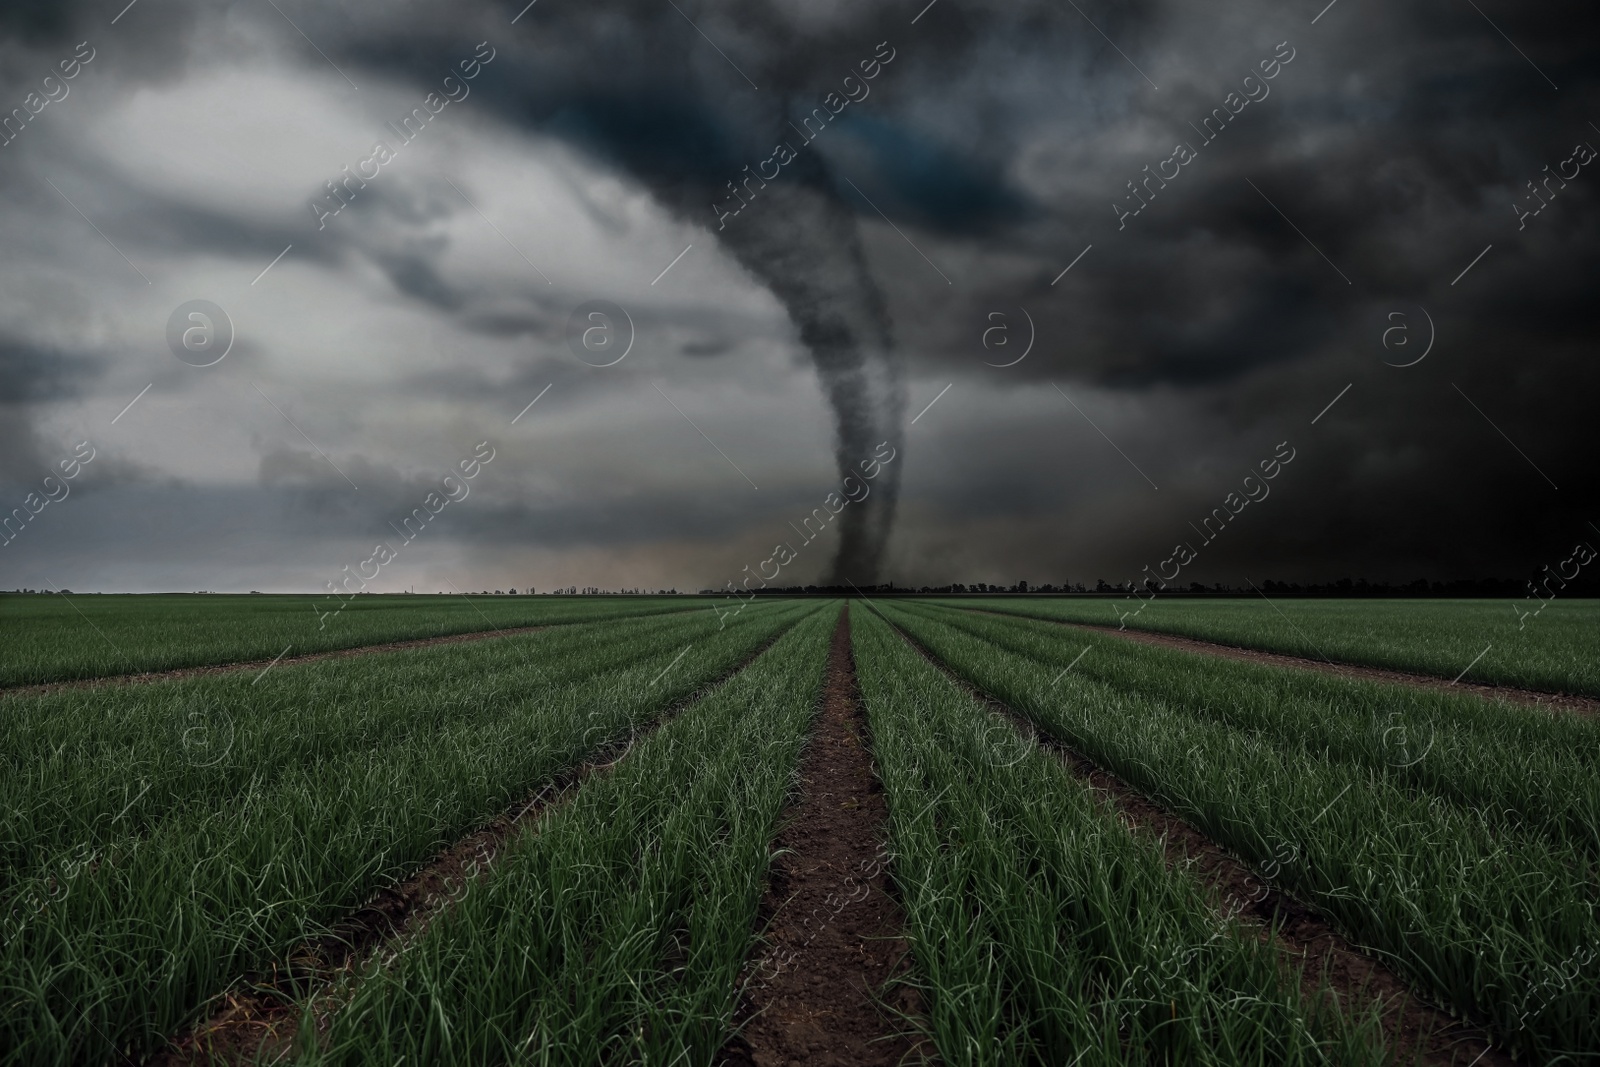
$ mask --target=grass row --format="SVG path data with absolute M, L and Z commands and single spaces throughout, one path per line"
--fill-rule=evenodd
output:
M 954 686 L 877 617 L 859 611 L 854 634 L 857 667 L 881 775 L 888 795 L 895 852 L 892 873 L 902 895 L 935 1041 L 945 1062 L 977 1065 L 1302 1064 L 1382 1062 L 1369 1022 L 1359 1026 L 1302 1002 L 1297 979 L 1279 963 L 1276 946 L 1220 917 L 1193 878 L 1167 867 L 1159 842 L 1132 833 L 1054 758 Z
M 1035 660 L 1049 660 L 1070 648 L 1075 674 L 1120 691 L 1168 702 L 1278 745 L 1301 745 L 1333 759 L 1366 768 L 1400 786 L 1418 789 L 1480 811 L 1485 819 L 1508 830 L 1536 829 L 1560 846 L 1580 849 L 1594 862 L 1600 862 L 1600 724 L 1576 716 L 1544 714 L 1519 705 L 1404 686 L 1355 680 L 1152 647 L 1017 617 L 999 617 L 908 604 L 907 608 Z M 1192 670 L 1173 669 L 1175 663 L 1190 663 Z
M 367 665 L 367 685 L 336 709 L 312 713 L 266 688 L 237 709 L 240 717 L 280 718 L 283 734 L 304 726 L 308 735 L 282 760 L 247 748 L 227 753 L 239 773 L 187 794 L 148 826 L 105 836 L 99 845 L 13 887 L 0 914 L 0 1064 L 101 1063 L 120 1051 L 145 1051 L 203 1010 L 204 1003 L 240 974 L 267 967 L 294 943 L 322 932 L 381 885 L 402 877 L 438 850 L 581 760 L 719 677 L 815 606 L 784 604 L 753 609 L 725 631 L 685 618 L 674 640 L 649 656 L 613 667 L 604 646 L 572 669 L 577 679 L 540 686 L 521 650 L 535 635 L 490 641 L 414 668 L 411 655 Z M 465 693 L 473 693 L 475 675 L 514 680 L 475 692 L 472 713 L 407 699 L 414 680 L 445 664 Z M 338 727 L 345 718 L 382 722 L 390 743 L 318 747 L 315 730 Z M 176 717 L 187 681 L 144 688 L 171 688 Z M 328 664 L 296 668 L 313 677 Z
M 1123 690 L 1068 669 L 1084 643 L 1075 635 L 1033 656 L 1020 655 L 920 611 L 889 605 L 886 614 L 967 679 L 1032 719 L 1039 727 L 1158 799 L 1265 873 L 1280 887 L 1314 906 L 1357 943 L 1367 945 L 1455 1010 L 1483 1019 L 1500 1041 L 1536 1062 L 1591 1057 L 1600 1049 L 1600 972 L 1582 965 L 1600 943 L 1595 867 L 1580 848 L 1508 826 L 1476 807 L 1285 736 L 1236 728 L 1182 702 Z M 1171 653 L 1146 665 L 1145 671 L 1200 675 L 1213 666 Z M 1332 699 L 1305 716 L 1345 714 Z
M 636 747 L 608 776 L 589 782 L 573 800 L 506 848 L 491 871 L 414 942 L 358 978 L 326 1037 L 316 1041 L 305 1063 L 349 1065 L 436 1064 L 705 1064 L 726 1038 L 735 1004 L 736 979 L 749 950 L 773 831 L 818 699 L 825 651 L 838 611 L 832 609 L 809 617 L 735 678 Z
M 0 628 L 7 636 L 0 664 L 0 688 L 252 660 L 270 660 L 290 647 L 294 655 L 388 642 L 535 625 L 550 625 L 695 609 L 696 602 L 680 597 L 571 598 L 385 595 L 341 598 L 267 595 L 158 595 L 38 596 L 0 595 Z
M 1148 602 L 1135 598 L 994 599 L 962 598 L 947 603 L 999 612 L 1168 633 L 1304 657 L 1407 671 L 1451 679 L 1467 670 L 1464 680 L 1600 697 L 1600 657 L 1596 657 L 1594 635 L 1600 627 L 1600 600 L 1555 599 L 1544 602 L 1532 599 L 1429 600 L 1425 599 L 1187 599 L 1157 595 Z
M 0 698 L 0 901 L 20 878 L 145 835 L 175 810 L 262 789 L 281 772 L 414 743 L 430 729 L 463 730 L 496 722 L 531 693 L 574 683 L 678 650 L 717 627 L 715 618 L 672 615 L 562 626 L 531 634 L 278 667 L 267 671 L 204 675 L 178 681 L 105 690 L 69 689 L 43 695 Z

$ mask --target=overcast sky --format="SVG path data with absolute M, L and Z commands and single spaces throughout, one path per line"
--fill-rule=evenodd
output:
M 1491 0 L 1254 2 L 680 0 L 341 3 L 39 0 L 0 7 L 0 235 L 0 512 L 12 517 L 0 549 L 0 589 L 319 591 L 386 545 L 395 553 L 367 588 L 722 587 L 788 544 L 780 582 L 1123 582 L 1192 545 L 1183 581 L 1531 577 L 1600 534 L 1595 463 L 1596 329 L 1599 22 L 1592 4 Z M 840 513 L 809 543 L 801 521 L 831 498 Z M 1237 513 L 1212 541 L 1198 527 L 1233 494 Z M 430 519 L 408 542 L 397 528 L 418 508 Z M 1270 483 L 1245 477 L 1284 455 Z

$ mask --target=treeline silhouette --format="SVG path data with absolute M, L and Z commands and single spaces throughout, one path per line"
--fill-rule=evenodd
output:
M 1522 580 L 1495 578 L 1457 579 L 1446 581 L 1418 579 L 1405 583 L 1373 582 L 1366 579 L 1345 578 L 1323 583 L 1280 582 L 1272 579 L 1237 585 L 1191 583 L 1168 583 L 1166 587 L 1139 591 L 1143 597 L 1153 592 L 1162 597 L 1238 597 L 1243 596 L 1357 598 L 1480 598 L 1523 597 L 1534 593 L 1549 598 L 1544 586 Z M 856 596 L 879 597 L 922 596 L 1056 596 L 1119 597 L 1133 595 L 1129 582 L 1114 584 L 1098 578 L 1092 585 L 1073 583 L 1035 585 L 1021 579 L 1010 586 L 991 583 L 954 584 L 939 586 L 899 586 L 892 583 L 863 586 L 814 585 L 764 588 L 740 596 Z M 1580 575 L 1555 592 L 1560 597 L 1600 596 L 1600 581 Z M 701 595 L 719 595 L 719 590 L 701 589 Z

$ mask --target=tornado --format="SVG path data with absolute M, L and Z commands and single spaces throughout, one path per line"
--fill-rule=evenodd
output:
M 904 380 L 883 296 L 866 264 L 854 214 L 834 190 L 824 161 L 811 152 L 790 166 L 794 172 L 768 184 L 715 235 L 737 260 L 781 301 L 810 354 L 820 387 L 832 410 L 834 458 L 839 479 L 861 474 L 860 465 L 882 441 L 901 451 L 905 400 Z M 846 507 L 837 520 L 839 542 L 824 584 L 868 586 L 878 582 L 897 504 L 902 463 L 887 464 L 870 485 L 870 495 Z
M 832 414 L 834 456 L 838 480 L 862 474 L 860 466 L 883 441 L 901 452 L 906 389 L 884 297 L 866 262 L 855 212 L 840 194 L 826 159 L 807 144 L 773 181 L 741 183 L 742 198 L 732 199 L 730 178 L 747 177 L 739 162 L 771 153 L 771 145 L 784 141 L 784 107 L 746 111 L 737 133 L 727 138 L 738 145 L 697 159 L 683 150 L 683 144 L 707 145 L 708 138 L 666 141 L 671 149 L 647 152 L 607 130 L 605 155 L 621 163 L 670 212 L 709 230 L 745 271 L 780 300 L 809 354 Z M 881 468 L 866 497 L 847 506 L 835 522 L 840 536 L 835 556 L 823 579 L 825 584 L 868 586 L 878 582 L 897 504 L 902 464 L 898 460 Z M 676 113 L 661 123 L 663 131 L 693 126 Z M 728 206 L 743 203 L 734 215 Z
M 537 102 L 524 117 L 634 177 L 670 213 L 709 231 L 747 273 L 781 301 L 811 359 L 831 413 L 836 477 L 861 476 L 860 464 L 884 441 L 902 453 L 906 389 L 885 299 L 864 258 L 857 211 L 825 154 L 833 129 L 818 131 L 816 145 L 791 119 L 811 113 L 855 57 L 873 55 L 873 43 L 884 39 L 849 16 L 815 36 L 798 32 L 775 4 L 738 5 L 737 14 L 707 29 L 730 42 L 761 86 L 760 91 L 729 90 L 730 72 L 676 11 L 615 0 L 631 17 L 597 26 L 592 16 L 554 16 L 541 55 L 551 66 L 522 88 L 522 100 Z M 834 520 L 840 538 L 823 580 L 827 584 L 869 586 L 879 581 L 898 500 L 902 463 L 898 458 L 872 479 L 867 497 L 848 505 Z M 752 165 L 786 143 L 794 154 L 774 179 L 752 178 Z M 602 51 L 630 59 L 595 70 L 574 66 L 563 56 L 590 52 L 603 39 Z M 586 47 L 559 49 L 556 42 L 582 40 Z M 701 12 L 732 11 L 732 5 L 709 4 Z

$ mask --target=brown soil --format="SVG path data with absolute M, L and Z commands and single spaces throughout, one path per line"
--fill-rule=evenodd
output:
M 1566 711 L 1588 716 L 1600 716 L 1600 699 L 1589 697 L 1467 682 L 1456 683 L 1440 678 L 1382 668 L 1312 659 L 1145 630 L 1120 629 L 1106 625 L 1073 622 L 964 608 L 978 614 L 999 615 L 1010 618 L 1024 618 L 1113 635 L 1144 644 L 1184 650 L 1246 662 L 1310 670 L 1341 677 L 1400 684 L 1450 693 L 1464 693 L 1557 711 Z
M 1236 914 L 1263 938 L 1273 931 L 1288 963 L 1300 974 L 1302 994 L 1309 1000 L 1317 996 L 1323 975 L 1340 1008 L 1351 1016 L 1379 1007 L 1385 1039 L 1393 1061 L 1436 1067 L 1516 1067 L 1511 1055 L 1492 1046 L 1482 1029 L 1461 1021 L 1419 996 L 1392 970 L 1348 941 L 1308 906 L 1266 884 L 1254 871 L 1183 820 L 1084 756 L 1031 728 L 1023 717 L 971 685 L 908 634 L 895 628 L 904 639 L 956 684 L 1052 752 L 1132 829 L 1160 839 L 1169 867 L 1191 871 L 1205 885 L 1224 914 Z
M 382 643 L 285 657 L 278 660 L 256 660 L 132 674 L 111 675 L 41 684 L 0 688 L 0 697 L 40 695 L 59 690 L 89 688 L 110 685 L 140 684 L 252 670 L 263 671 L 267 669 L 328 659 L 482 640 L 493 637 L 530 633 L 545 630 L 548 626 L 529 626 Z
M 537 825 L 547 813 L 565 804 L 591 775 L 608 773 L 643 739 L 747 667 L 786 632 L 788 627 L 762 644 L 723 677 L 682 700 L 630 736 L 556 778 L 482 828 L 447 847 L 408 879 L 392 888 L 383 888 L 328 933 L 300 944 L 268 972 L 248 976 L 221 998 L 221 1007 L 208 1018 L 175 1037 L 166 1048 L 146 1061 L 153 1067 L 273 1063 L 288 1058 L 303 1020 L 297 1006 L 309 991 L 325 990 L 340 978 L 357 970 L 383 949 L 393 949 L 416 937 L 463 892 L 469 881 L 483 873 L 516 835 Z M 319 1026 L 332 1021 L 330 1007 L 318 1013 Z
M 930 1053 L 910 1032 L 921 1001 L 907 984 L 884 987 L 909 971 L 909 946 L 902 936 L 903 915 L 886 872 L 887 807 L 867 746 L 865 717 L 855 681 L 847 606 L 833 636 L 823 703 L 799 770 L 802 793 L 791 802 L 775 844 L 779 851 L 760 910 L 765 939 L 745 973 L 746 987 L 736 1018 L 742 1029 L 723 1049 L 720 1063 L 769 1067 L 805 1064 L 863 1067 L 927 1061 Z

